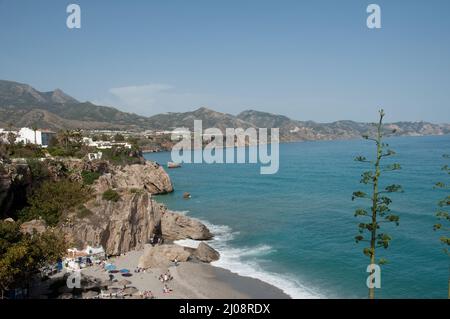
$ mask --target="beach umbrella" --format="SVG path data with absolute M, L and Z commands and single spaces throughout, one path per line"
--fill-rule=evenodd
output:
M 135 287 L 128 287 L 124 289 L 123 292 L 126 295 L 130 295 L 130 296 L 137 293 L 138 292 L 140 291 Z
M 131 281 L 124 279 L 121 280 L 116 283 L 117 285 L 124 286 L 124 287 L 132 283 Z
M 108 264 L 105 266 L 105 270 L 110 271 L 115 270 L 116 268 L 116 266 L 112 264 Z
M 120 273 L 128 273 L 131 272 L 127 269 L 120 269 Z
M 92 299 L 98 296 L 99 294 L 98 292 L 91 290 L 89 291 L 88 291 L 84 293 L 82 293 L 82 298 L 85 299 Z

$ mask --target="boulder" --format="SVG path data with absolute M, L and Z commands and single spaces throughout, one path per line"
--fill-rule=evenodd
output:
M 164 239 L 173 240 L 187 239 L 202 240 L 207 240 L 212 238 L 213 236 L 207 227 L 199 221 L 180 214 L 175 213 L 167 211 L 162 215 L 161 221 L 161 232 Z
M 46 231 L 47 226 L 44 220 L 40 219 L 37 219 L 22 223 L 20 227 L 20 231 L 24 234 L 28 234 L 32 235 L 32 234 L 36 233 L 40 234 Z
M 173 187 L 170 178 L 163 168 L 163 167 L 153 162 L 147 162 L 144 164 L 137 164 L 122 166 L 111 166 L 108 173 L 100 177 L 96 183 L 96 188 L 99 193 L 102 193 L 108 189 L 112 188 L 115 189 L 142 189 L 152 194 L 165 194 L 173 191 Z
M 178 262 L 187 262 L 192 254 L 183 247 L 176 245 L 158 245 L 156 246 L 146 245 L 143 255 L 140 257 L 138 266 L 145 269 L 150 268 L 164 268 L 169 266 L 176 258 Z
M 194 257 L 203 262 L 209 263 L 217 260 L 220 258 L 220 254 L 214 249 L 202 241 L 195 250 L 193 254 Z
M 14 219 L 10 218 L 7 218 L 2 221 L 7 222 L 14 223 L 15 222 Z

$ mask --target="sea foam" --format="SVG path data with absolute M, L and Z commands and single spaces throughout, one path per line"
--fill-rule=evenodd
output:
M 197 219 L 207 226 L 214 235 L 214 238 L 207 243 L 220 253 L 220 259 L 210 264 L 214 266 L 226 269 L 241 276 L 251 277 L 262 281 L 272 285 L 280 289 L 291 297 L 301 299 L 315 299 L 324 297 L 312 289 L 304 286 L 292 275 L 286 274 L 280 274 L 264 270 L 258 263 L 258 257 L 262 257 L 275 251 L 270 245 L 260 245 L 249 247 L 231 247 L 229 242 L 239 234 L 238 232 L 233 232 L 231 228 L 225 225 L 216 225 L 203 220 Z M 188 239 L 174 241 L 177 244 L 185 247 L 196 248 L 201 241 Z

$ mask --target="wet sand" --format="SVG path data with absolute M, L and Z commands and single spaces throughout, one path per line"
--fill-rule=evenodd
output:
M 266 299 L 286 299 L 290 297 L 279 289 L 271 285 L 256 279 L 240 276 L 224 269 L 212 266 L 208 264 L 189 262 L 181 263 L 177 266 L 173 266 L 163 269 L 150 269 L 145 272 L 133 273 L 143 252 L 142 250 L 129 252 L 124 255 L 112 258 L 108 262 L 112 263 L 117 266 L 117 269 L 126 268 L 130 270 L 133 276 L 125 278 L 133 283 L 128 286 L 133 286 L 142 291 L 151 291 L 156 298 L 161 299 L 168 299 L 172 298 L 181 299 L 249 299 L 255 298 Z M 94 266 L 82 270 L 82 274 L 84 275 L 103 280 L 107 280 L 109 274 L 98 266 Z M 173 291 L 169 293 L 163 293 L 163 283 L 158 280 L 159 276 L 167 271 L 169 271 L 174 278 L 166 284 Z M 115 274 L 115 279 L 121 280 L 123 277 L 119 274 Z

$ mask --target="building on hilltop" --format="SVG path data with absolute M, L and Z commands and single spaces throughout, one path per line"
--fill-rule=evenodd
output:
M 113 147 L 121 147 L 129 149 L 133 148 L 131 144 L 127 142 L 121 142 L 101 141 L 93 141 L 93 139 L 88 137 L 84 137 L 83 139 L 83 143 L 88 146 L 90 147 L 94 147 L 98 149 L 110 149 Z
M 17 131 L 7 131 L 3 129 L 0 129 L 1 138 L 5 141 L 7 140 L 6 137 L 10 132 L 16 135 L 16 139 L 15 142 L 18 143 L 22 142 L 25 144 L 33 144 L 40 145 L 44 147 L 48 146 L 51 140 L 55 135 L 56 133 L 52 131 L 44 129 L 40 129 L 34 130 L 30 128 L 24 127 Z

